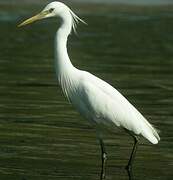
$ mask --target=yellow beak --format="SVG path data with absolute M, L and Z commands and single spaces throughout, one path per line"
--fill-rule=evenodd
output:
M 21 27 L 32 23 L 38 20 L 40 20 L 44 18 L 45 18 L 45 16 L 51 12 L 48 11 L 44 11 L 26 20 L 18 25 L 18 27 Z

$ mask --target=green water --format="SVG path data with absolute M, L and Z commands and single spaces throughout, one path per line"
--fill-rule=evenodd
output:
M 53 64 L 53 44 L 54 34 L 57 28 L 56 20 L 45 20 L 19 30 L 16 25 L 22 20 L 38 12 L 42 7 L 11 6 L 3 5 L 0 12 L 0 107 L 0 180 L 68 180 L 72 179 L 79 180 L 98 180 L 100 171 L 100 148 L 96 138 L 95 130 L 74 110 L 64 97 L 56 81 Z M 145 116 L 152 123 L 160 130 L 161 142 L 157 145 L 152 145 L 143 139 L 138 150 L 134 166 L 135 180 L 172 180 L 173 176 L 173 72 L 173 12 L 169 9 L 141 9 L 107 6 L 75 5 L 76 12 L 88 22 L 88 26 L 79 25 L 78 36 L 73 35 L 69 39 L 69 54 L 74 65 L 81 69 L 87 70 L 109 82 L 127 97 Z M 108 154 L 107 175 L 107 180 L 127 180 L 128 176 L 124 168 L 127 163 L 133 143 L 131 138 L 119 130 L 105 134 L 105 142 Z

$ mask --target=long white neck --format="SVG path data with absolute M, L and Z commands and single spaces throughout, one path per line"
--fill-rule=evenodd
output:
M 61 26 L 58 30 L 56 34 L 55 41 L 55 59 L 56 75 L 58 79 L 58 80 L 62 78 L 61 77 L 65 75 L 66 76 L 71 75 L 68 73 L 70 73 L 76 69 L 72 64 L 69 58 L 67 50 L 67 39 L 71 31 L 72 27 L 72 17 L 70 13 L 68 11 L 64 13 L 61 18 L 62 18 L 62 22 Z

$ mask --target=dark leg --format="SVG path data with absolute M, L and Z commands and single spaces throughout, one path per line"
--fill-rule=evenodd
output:
M 137 136 L 135 136 L 133 135 L 134 140 L 134 144 L 130 158 L 126 167 L 127 173 L 128 171 L 129 179 L 129 180 L 133 180 L 132 167 L 135 157 L 137 149 L 138 144 L 138 140 Z
M 107 155 L 104 145 L 103 140 L 100 138 L 99 140 L 101 148 L 101 154 L 102 162 L 102 166 L 100 180 L 101 180 L 105 179 L 106 173 L 106 165 Z

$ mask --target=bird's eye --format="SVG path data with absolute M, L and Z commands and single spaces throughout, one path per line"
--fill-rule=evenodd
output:
M 54 11 L 54 8 L 50 8 L 49 11 L 50 13 Z

